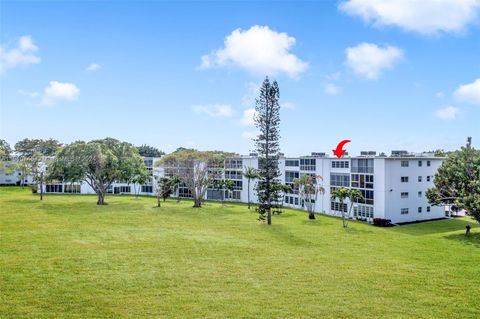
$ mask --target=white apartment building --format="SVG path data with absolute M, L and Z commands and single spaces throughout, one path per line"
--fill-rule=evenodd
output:
M 319 194 L 315 204 L 315 212 L 337 216 L 341 216 L 341 210 L 349 209 L 350 203 L 345 203 L 342 208 L 339 202 L 331 199 L 331 191 L 337 187 L 355 188 L 362 192 L 364 200 L 353 205 L 352 214 L 354 219 L 370 221 L 374 218 L 388 219 L 395 223 L 401 223 L 443 218 L 445 214 L 444 207 L 429 206 L 425 194 L 427 189 L 433 186 L 433 178 L 444 159 L 427 153 L 414 155 L 404 151 L 393 151 L 391 156 L 376 156 L 375 152 L 362 152 L 360 156 L 336 158 L 326 156 L 324 153 L 313 153 L 309 156 L 279 158 L 280 182 L 291 185 L 294 179 L 305 174 L 322 176 L 325 193 Z M 248 167 L 258 168 L 258 157 L 254 154 L 247 156 L 238 156 L 225 160 L 221 178 L 233 180 L 236 188 L 232 193 L 210 189 L 206 193 L 205 200 L 220 200 L 224 195 L 227 200 L 248 203 L 248 182 L 242 173 Z M 94 194 L 93 190 L 85 183 L 75 184 L 58 183 L 45 185 L 45 193 L 73 193 Z M 108 192 L 112 194 L 135 194 L 134 185 L 118 182 L 112 185 Z M 285 206 L 302 210 L 303 204 L 297 193 L 293 192 L 285 195 Z M 154 168 L 154 164 L 159 158 L 144 158 L 145 165 L 152 174 L 164 175 L 163 168 Z M 140 195 L 153 195 L 154 189 L 152 183 L 136 186 Z M 181 186 L 173 197 L 190 198 L 189 189 Z M 250 187 L 250 199 L 254 204 L 257 200 L 255 192 L 255 181 L 252 181 Z

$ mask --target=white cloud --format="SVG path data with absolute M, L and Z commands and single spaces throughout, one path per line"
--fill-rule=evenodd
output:
M 42 104 L 51 106 L 61 101 L 72 101 L 77 99 L 80 92 L 80 90 L 75 84 L 71 83 L 64 83 L 56 81 L 51 81 L 48 86 L 44 90 L 44 92 L 42 100 Z
M 348 14 L 354 16 L 360 16 L 366 23 L 371 23 L 375 26 L 396 26 L 408 31 L 411 31 L 423 34 L 434 34 L 442 32 L 447 33 L 457 33 L 463 31 L 467 25 L 475 21 L 479 14 L 480 4 L 480 0 L 420 0 L 416 1 L 410 0 L 350 0 L 340 3 L 339 9 Z
M 249 140 L 254 139 L 258 136 L 258 132 L 254 131 L 245 131 L 243 132 L 242 132 L 241 136 L 243 137 L 241 138 L 247 139 Z
M 454 93 L 454 97 L 460 101 L 467 102 L 467 103 L 476 104 L 480 105 L 480 77 L 473 82 L 468 84 L 460 85 Z
M 90 72 L 94 72 L 100 69 L 101 67 L 102 66 L 96 63 L 92 63 L 90 64 L 89 64 L 85 70 L 85 71 Z
M 295 45 L 296 39 L 283 32 L 281 33 L 272 30 L 267 26 L 262 26 L 256 25 L 247 30 L 237 29 L 225 38 L 224 43 L 224 47 L 214 51 L 212 53 L 202 56 L 200 68 L 204 69 L 234 65 L 244 69 L 254 74 L 269 75 L 284 73 L 292 78 L 296 78 L 307 69 L 308 64 L 290 52 L 291 48 Z
M 447 106 L 447 107 L 442 108 L 435 111 L 434 114 L 434 115 L 440 119 L 445 120 L 454 120 L 457 116 L 460 110 L 459 108 L 451 106 Z
M 8 69 L 10 69 L 21 66 L 27 66 L 31 64 L 37 64 L 42 60 L 36 55 L 36 51 L 38 51 L 38 47 L 34 43 L 31 36 L 27 35 L 19 38 L 16 47 L 10 49 L 5 46 L 0 46 L 0 73 L 4 72 Z
M 241 119 L 240 118 L 240 123 L 245 126 L 250 126 L 255 124 L 254 118 L 256 113 L 254 108 L 248 108 L 250 109 L 246 109 L 243 111 L 243 115 Z
M 231 105 L 227 104 L 211 104 L 207 105 L 197 105 L 193 106 L 193 110 L 197 113 L 204 113 L 212 117 L 229 117 L 233 116 L 235 112 Z
M 352 69 L 355 73 L 368 79 L 377 79 L 382 71 L 387 69 L 391 69 L 396 62 L 403 58 L 403 53 L 401 49 L 393 46 L 380 47 L 375 44 L 365 42 L 353 47 L 346 48 L 346 65 Z
M 324 88 L 325 93 L 331 95 L 336 95 L 340 93 L 341 89 L 340 87 L 332 83 L 329 83 L 325 85 Z

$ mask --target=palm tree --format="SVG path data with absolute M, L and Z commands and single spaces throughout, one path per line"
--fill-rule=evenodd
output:
M 353 206 L 353 202 L 357 202 L 363 198 L 362 194 L 359 190 L 353 189 L 349 189 L 342 187 L 334 189 L 331 193 L 331 199 L 338 199 L 340 203 L 340 207 L 342 215 L 342 222 L 344 228 L 348 227 L 348 223 L 350 215 L 351 210 Z M 343 210 L 345 199 L 350 199 L 351 205 L 349 210 Z
M 324 193 L 325 191 L 323 187 L 317 181 L 324 179 L 320 176 L 302 175 L 300 177 L 293 180 L 294 184 L 298 190 L 300 196 L 304 203 L 307 210 L 309 214 L 308 218 L 312 220 L 316 218 L 314 212 L 315 207 L 315 203 L 317 198 L 318 193 Z
M 248 208 L 249 210 L 251 206 L 250 197 L 250 184 L 251 180 L 257 179 L 259 175 L 256 169 L 252 167 L 246 167 L 244 172 L 242 173 L 245 178 L 247 178 L 248 190 Z

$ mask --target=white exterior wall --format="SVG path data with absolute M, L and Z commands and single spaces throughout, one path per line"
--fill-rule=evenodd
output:
M 441 218 L 445 216 L 444 208 L 429 205 L 425 195 L 426 190 L 433 186 L 434 175 L 442 163 L 443 158 L 423 157 L 407 157 L 403 158 L 385 157 L 353 157 L 357 158 L 373 158 L 374 164 L 373 181 L 374 205 L 358 204 L 373 207 L 373 218 L 380 218 L 389 219 L 394 223 L 400 223 Z M 309 157 L 301 157 L 316 160 L 315 171 L 300 170 L 300 166 L 286 166 L 286 160 L 300 160 L 301 158 L 280 157 L 279 161 L 280 177 L 281 182 L 285 184 L 285 171 L 292 171 L 301 174 L 306 173 L 318 175 L 323 177 L 322 185 L 326 193 L 318 195 L 315 205 L 315 212 L 338 216 L 341 212 L 331 211 L 330 174 L 335 173 L 349 174 L 351 185 L 352 173 L 352 158 Z M 258 168 L 258 157 L 242 156 L 237 158 L 242 160 L 242 168 L 232 169 L 243 172 L 248 167 Z M 242 180 L 242 190 L 240 190 L 240 200 L 230 200 L 248 203 L 248 181 L 243 175 Z M 287 201 L 283 204 L 288 207 L 301 209 L 301 200 L 297 194 L 287 194 L 287 198 L 293 198 L 293 204 Z M 256 180 L 250 182 L 250 201 L 254 203 L 258 202 L 255 190 Z M 332 168 L 332 162 L 337 160 L 348 161 L 348 168 Z M 85 183 L 81 183 L 81 194 L 95 194 L 92 188 Z M 130 186 L 131 190 L 128 194 L 134 194 L 134 186 L 115 182 L 111 187 Z M 164 172 L 162 168 L 151 168 L 155 175 L 163 176 Z M 401 160 L 409 160 L 409 167 L 401 167 Z M 401 183 L 401 176 L 409 176 L 409 183 Z M 409 214 L 401 214 L 401 208 L 409 208 Z M 408 198 L 401 198 L 401 192 L 409 192 Z M 140 192 L 139 195 L 152 195 L 154 193 Z M 418 182 L 418 176 L 422 176 L 422 182 Z M 418 207 L 422 207 L 422 212 L 418 214 Z M 422 166 L 418 167 L 418 161 L 422 161 Z M 418 191 L 422 191 L 422 197 L 418 196 Z M 153 158 L 153 164 L 159 158 Z M 427 161 L 430 161 L 431 165 L 427 167 Z M 430 176 L 430 182 L 427 181 L 427 176 Z M 426 210 L 430 206 L 430 213 Z M 347 201 L 348 207 L 351 204 Z
M 433 186 L 434 177 L 438 169 L 441 165 L 443 159 L 433 158 L 409 157 L 411 158 L 385 158 L 385 169 L 384 173 L 385 179 L 385 201 L 384 210 L 385 218 L 390 219 L 395 223 L 399 223 L 426 220 L 446 217 L 444 207 L 430 206 L 425 195 L 426 190 Z M 401 161 L 409 161 L 409 167 L 401 167 Z M 401 182 L 401 176 L 408 176 L 408 182 Z M 408 192 L 408 198 L 401 198 L 401 192 Z M 401 208 L 408 208 L 408 214 L 401 214 Z M 422 176 L 422 181 L 418 183 L 418 176 Z M 418 161 L 422 161 L 422 167 L 418 166 Z M 418 207 L 422 207 L 422 213 L 418 212 Z M 431 164 L 431 167 L 426 166 L 428 160 Z M 420 190 L 422 193 L 421 197 L 417 196 Z M 430 181 L 427 181 L 427 176 L 430 176 Z M 427 207 L 430 207 L 430 212 L 427 212 Z

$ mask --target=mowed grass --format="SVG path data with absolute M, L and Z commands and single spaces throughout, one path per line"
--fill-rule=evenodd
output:
M 0 194 L 0 318 L 334 318 L 480 318 L 480 228 L 469 219 L 444 220 L 391 228 L 379 228 L 358 222 L 351 222 L 349 229 L 342 229 L 340 219 L 320 215 L 316 221 L 308 221 L 305 213 L 291 210 L 273 218 L 273 226 L 267 226 L 256 221 L 256 215 L 241 204 L 206 203 L 202 209 L 191 208 L 191 201 L 168 201 L 159 209 L 154 207 L 156 199 L 119 196 L 107 196 L 108 206 L 98 207 L 94 196 L 78 195 L 47 195 L 42 202 L 27 189 L 2 187 Z M 472 237 L 465 240 L 464 231 L 466 224 L 472 225 Z

